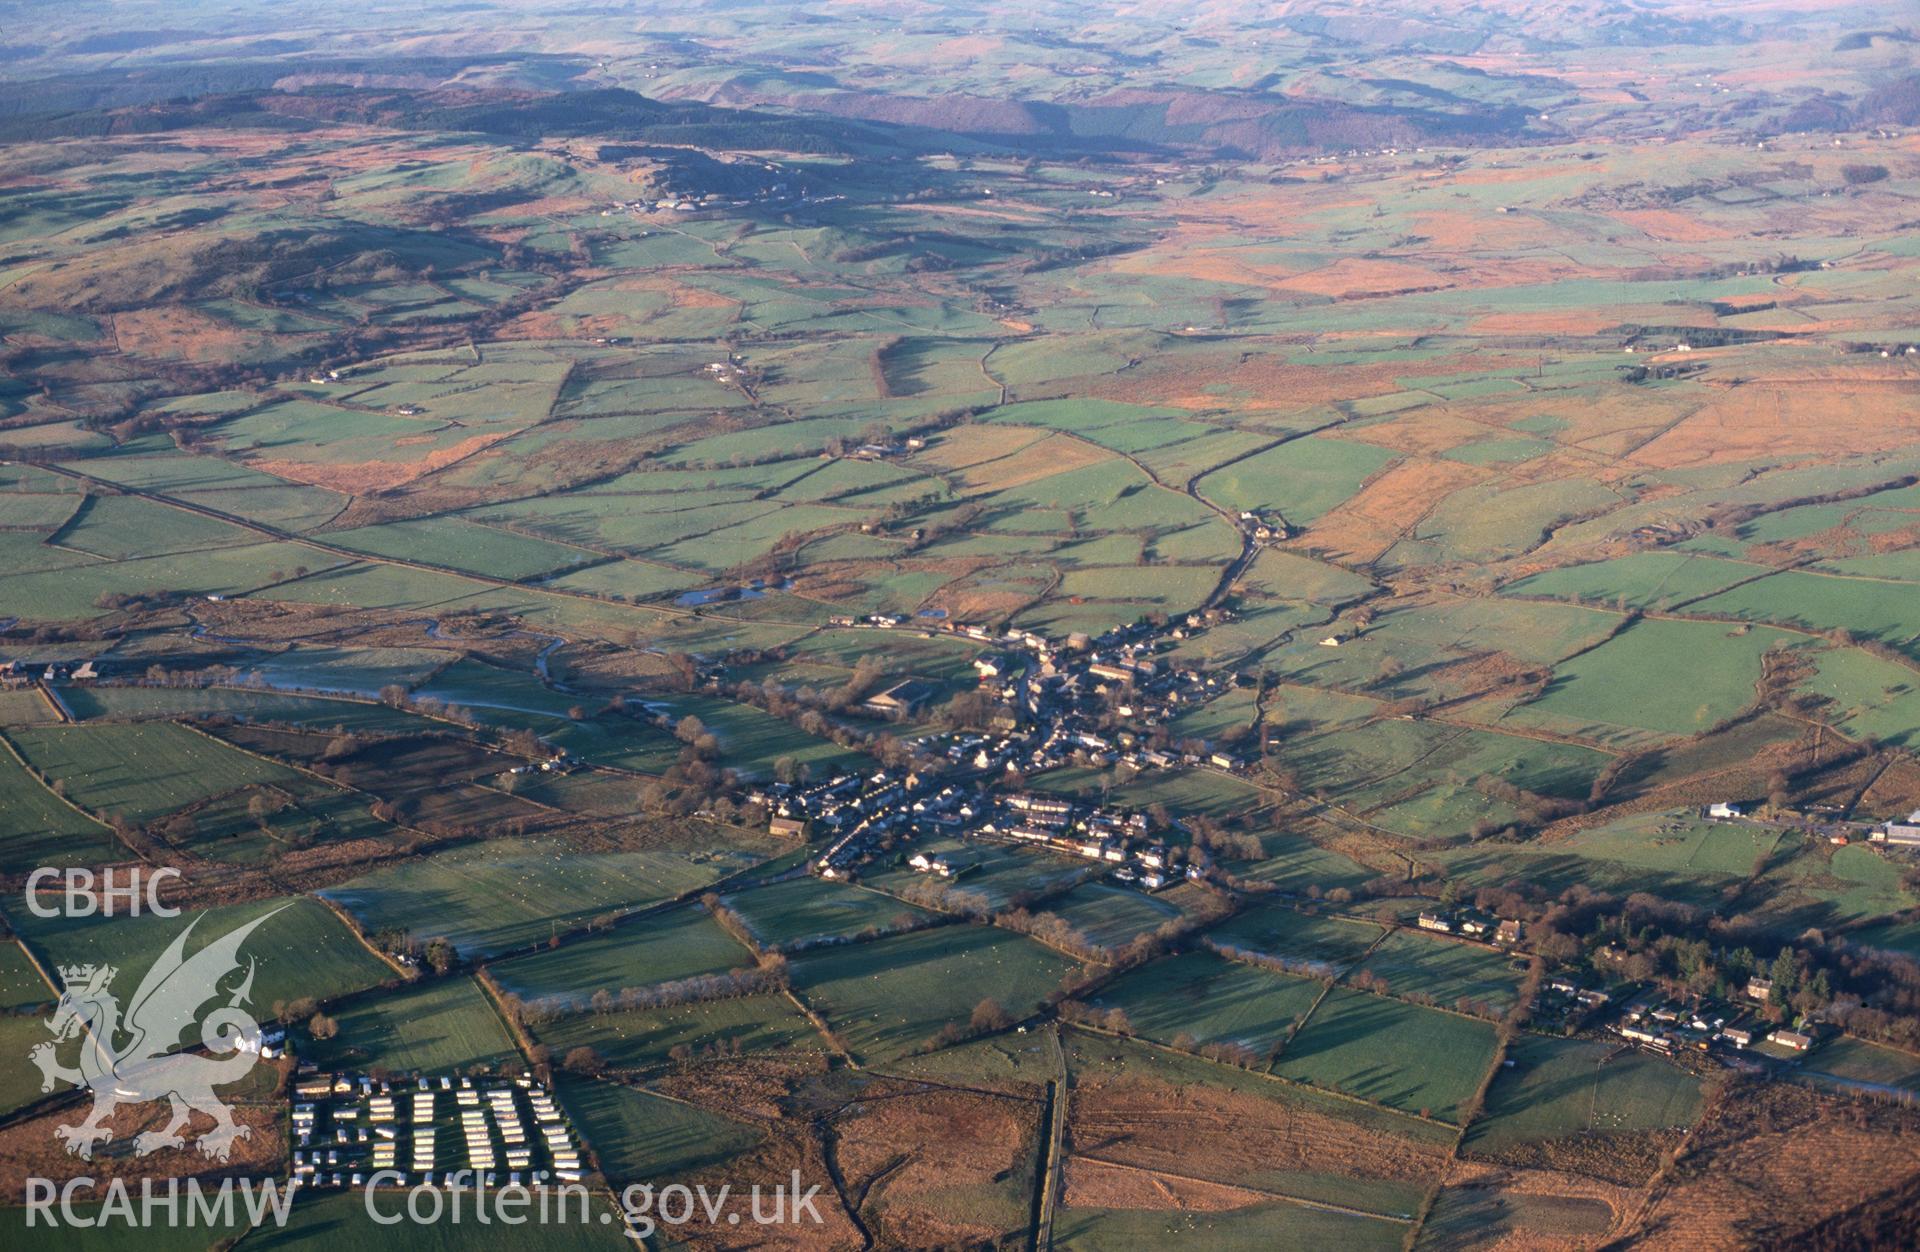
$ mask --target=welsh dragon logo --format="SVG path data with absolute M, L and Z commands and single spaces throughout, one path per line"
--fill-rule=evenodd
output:
M 238 949 L 253 930 L 275 914 L 269 913 L 209 943 L 189 958 L 184 947 L 198 920 L 188 925 L 152 965 L 123 1013 L 111 988 L 117 967 L 88 964 L 59 968 L 65 989 L 47 1026 L 55 1039 L 35 1045 L 28 1056 L 43 1074 L 42 1092 L 50 1092 L 61 1082 L 92 1090 L 95 1104 L 83 1122 L 56 1128 L 70 1153 L 91 1160 L 95 1144 L 114 1138 L 105 1122 L 120 1105 L 168 1100 L 172 1116 L 164 1128 L 143 1133 L 133 1139 L 138 1156 L 186 1143 L 181 1131 L 194 1111 L 213 1117 L 217 1125 L 196 1140 L 203 1155 L 226 1161 L 235 1141 L 250 1136 L 213 1091 L 239 1080 L 256 1064 L 260 1048 L 258 1023 L 244 1008 L 253 982 L 254 962 L 247 961 L 245 979 L 201 1020 L 200 1007 L 221 994 L 219 982 L 240 968 Z M 197 1020 L 201 1043 L 213 1058 L 173 1051 Z M 57 1060 L 57 1049 L 80 1035 L 78 1068 L 67 1068 Z

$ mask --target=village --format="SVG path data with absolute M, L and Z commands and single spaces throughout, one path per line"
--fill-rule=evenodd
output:
M 992 699 L 993 712 L 985 729 L 939 733 L 912 740 L 910 746 L 932 764 L 927 770 L 846 774 L 807 784 L 777 783 L 750 792 L 748 801 L 767 810 L 771 834 L 800 838 L 824 836 L 830 841 L 811 867 L 821 878 L 845 878 L 907 837 L 944 835 L 1045 849 L 1109 865 L 1114 879 L 1151 891 L 1168 884 L 1175 855 L 1160 841 L 1182 829 L 1152 830 L 1145 814 L 1020 791 L 1000 797 L 1000 785 L 1076 762 L 1095 768 L 1120 767 L 1133 772 L 1193 767 L 1241 776 L 1248 768 L 1240 757 L 1193 742 L 1174 743 L 1165 728 L 1175 715 L 1230 690 L 1240 679 L 1171 666 L 1159 659 L 1159 629 L 1143 624 L 1113 629 L 1096 638 L 1075 634 L 1060 642 L 1017 628 L 997 637 L 982 626 L 941 623 L 939 628 L 996 647 L 973 662 L 981 691 Z M 913 716 L 936 692 L 932 684 L 909 678 L 868 697 L 860 711 L 892 721 Z M 950 859 L 922 854 L 907 859 L 912 868 L 946 878 L 962 872 Z M 909 625 L 896 615 L 835 619 L 843 627 L 895 630 Z M 1181 636 L 1224 618 L 1226 610 L 1206 609 L 1170 629 Z M 1199 867 L 1188 867 L 1186 877 L 1203 878 Z

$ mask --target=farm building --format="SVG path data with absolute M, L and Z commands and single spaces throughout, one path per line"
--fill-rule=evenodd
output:
M 1877 828 L 1870 833 L 1869 842 L 1880 842 L 1893 846 L 1920 846 L 1920 809 L 1908 815 L 1904 822 L 1889 821 L 1883 828 Z
M 933 684 L 917 679 L 907 679 L 867 699 L 862 706 L 863 710 L 873 715 L 897 719 L 908 717 L 933 698 L 937 691 Z

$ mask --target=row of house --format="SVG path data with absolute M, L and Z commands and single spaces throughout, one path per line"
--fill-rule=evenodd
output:
M 31 685 L 36 682 L 46 683 L 63 682 L 88 682 L 101 678 L 101 673 L 94 659 L 49 659 L 45 660 L 13 659 L 0 662 L 0 687 L 13 688 Z

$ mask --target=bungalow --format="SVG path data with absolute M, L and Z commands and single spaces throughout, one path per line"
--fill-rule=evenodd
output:
M 1736 804 L 1728 802 L 1715 802 L 1707 808 L 1706 814 L 1709 818 L 1724 819 L 1738 818 L 1743 816 L 1743 810 Z
M 1754 1032 L 1750 1027 L 1734 1025 L 1723 1027 L 1719 1033 L 1719 1038 L 1740 1049 L 1750 1047 L 1754 1040 Z
M 1789 1030 L 1781 1030 L 1773 1033 L 1771 1037 L 1773 1041 L 1790 1050 L 1802 1052 L 1806 1051 L 1812 1046 L 1814 1039 L 1810 1034 Z

